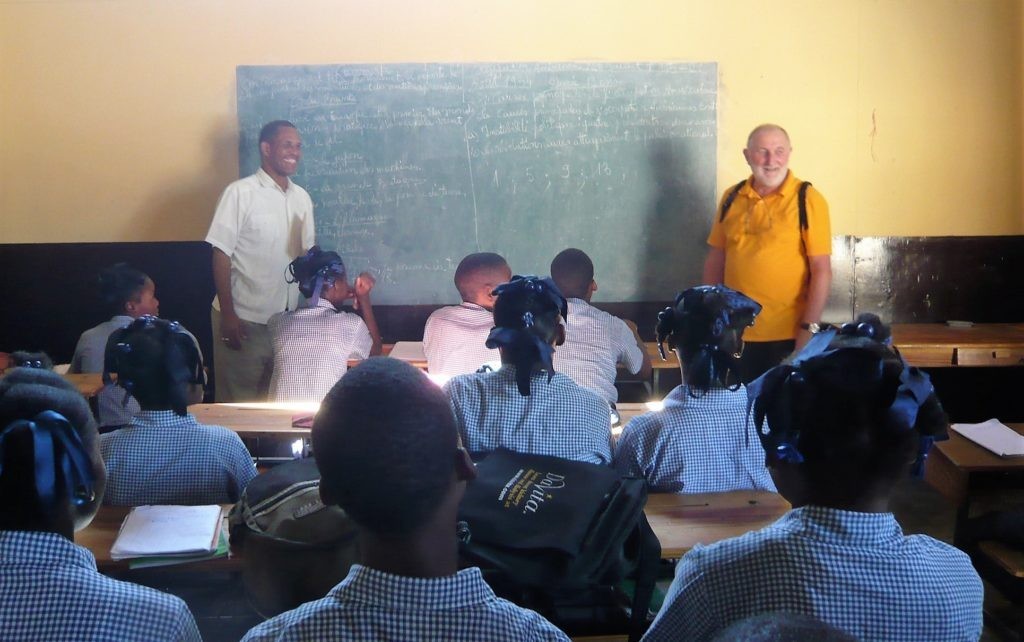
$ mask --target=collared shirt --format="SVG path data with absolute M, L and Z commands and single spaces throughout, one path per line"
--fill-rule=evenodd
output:
M 565 320 L 566 334 L 565 342 L 556 348 L 553 364 L 556 371 L 567 375 L 580 385 L 596 392 L 611 404 L 617 402 L 617 391 L 615 387 L 616 369 L 620 363 L 631 373 L 636 374 L 642 368 L 644 355 L 639 346 L 633 333 L 624 321 L 591 305 L 584 300 L 577 298 L 568 298 L 568 314 Z
M 255 174 L 229 184 L 221 197 L 205 240 L 231 258 L 231 291 L 235 311 L 242 320 L 264 325 L 272 314 L 297 307 L 298 288 L 284 281 L 288 264 L 314 244 L 315 234 L 312 201 L 305 190 L 289 180 L 288 189 L 284 190 L 261 168 Z M 220 310 L 219 302 L 215 299 L 213 308 Z
M 725 250 L 724 284 L 745 294 L 764 306 L 753 326 L 744 331 L 744 339 L 748 341 L 773 341 L 794 339 L 806 302 L 809 271 L 807 256 L 831 255 L 831 236 L 828 205 L 820 193 L 812 186 L 808 188 L 806 196 L 808 229 L 802 231 L 799 223 L 798 192 L 801 181 L 790 171 L 778 190 L 762 198 L 753 188 L 751 179 L 741 188 L 721 223 L 718 213 L 732 186 L 724 193 L 715 216 L 707 242 L 710 246 Z M 801 238 L 806 246 L 806 254 L 801 244 Z
M 234 503 L 256 472 L 252 459 L 238 435 L 224 427 L 199 424 L 191 414 L 181 418 L 171 410 L 152 411 L 142 410 L 129 426 L 100 436 L 100 447 L 107 471 L 107 482 L 104 503 L 114 505 L 180 504 L 195 505 Z
M 862 640 L 906 641 L 939 640 L 978 640 L 982 630 L 982 584 L 967 555 L 951 546 L 924 535 L 904 536 L 892 513 L 862 513 L 812 506 L 792 510 L 767 528 L 708 546 L 698 545 L 681 559 L 661 611 L 643 640 L 704 640 L 734 622 L 759 613 L 779 611 L 813 616 Z
M 608 404 L 595 393 L 579 386 L 565 375 L 556 372 L 549 383 L 547 372 L 533 372 L 530 379 L 531 395 L 521 396 L 516 385 L 516 367 L 506 363 L 500 371 L 458 376 L 445 383 L 464 446 L 472 453 L 489 453 L 500 447 L 519 452 L 552 456 L 600 464 L 611 463 L 610 410 Z
M 474 373 L 485 363 L 500 362 L 499 350 L 486 348 L 485 342 L 490 331 L 494 326 L 493 313 L 476 304 L 465 302 L 457 306 L 447 306 L 434 311 L 427 319 L 424 330 L 423 346 L 430 373 L 451 376 Z
M 199 641 L 200 637 L 196 624 L 186 605 L 180 598 L 152 589 L 106 577 L 98 572 L 92 552 L 55 533 L 28 531 L 0 531 L 0 640 L 55 642 L 88 640 L 147 641 Z
M 316 305 L 274 315 L 268 322 L 274 353 L 274 364 L 268 399 L 275 401 L 321 401 L 347 370 L 347 359 L 364 359 L 369 356 L 372 345 L 372 338 L 362 318 L 358 315 L 337 310 L 329 301 L 320 298 Z
M 686 385 L 677 387 L 664 399 L 664 409 L 635 417 L 625 427 L 616 446 L 614 465 L 623 476 L 645 477 L 652 492 L 705 493 L 747 489 L 777 491 L 765 465 L 765 455 L 752 421 L 747 421 L 747 400 L 745 388 L 732 391 L 725 388 L 712 388 L 700 397 L 689 397 Z
M 347 577 L 322 599 L 310 602 L 273 618 L 251 629 L 244 638 L 244 642 L 271 641 L 369 640 L 568 641 L 568 637 L 537 613 L 498 598 L 484 581 L 478 568 L 467 568 L 451 576 L 436 578 L 418 578 L 393 575 L 355 564 L 350 569 Z
M 104 371 L 106 343 L 114 331 L 127 327 L 134 321 L 133 317 L 126 315 L 116 315 L 110 319 L 84 332 L 78 340 L 68 373 L 100 373 Z M 100 427 L 127 425 L 140 410 L 138 402 L 130 395 L 125 399 L 126 391 L 115 384 L 106 384 L 97 395 L 97 407 Z

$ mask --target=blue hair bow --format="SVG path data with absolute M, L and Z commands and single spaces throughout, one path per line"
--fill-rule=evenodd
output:
M 35 483 L 40 502 L 46 507 L 53 507 L 57 496 L 57 479 L 56 468 L 59 461 L 68 498 L 76 505 L 82 505 L 95 499 L 93 485 L 95 481 L 92 466 L 80 437 L 68 420 L 60 413 L 50 410 L 46 410 L 36 415 L 32 420 L 22 419 L 12 422 L 0 432 L 0 474 L 2 474 L 3 451 L 7 439 L 19 430 L 26 429 L 31 432 L 33 440 Z

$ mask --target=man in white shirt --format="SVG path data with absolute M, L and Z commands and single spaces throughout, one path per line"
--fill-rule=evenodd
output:
M 292 122 L 280 120 L 267 123 L 260 132 L 261 167 L 255 174 L 231 183 L 221 196 L 206 241 L 213 246 L 213 273 L 216 291 L 212 312 L 216 397 L 218 402 L 265 400 L 274 360 L 266 322 L 272 314 L 297 307 L 298 290 L 285 281 L 287 265 L 315 243 L 313 203 L 305 190 L 291 181 L 303 154 L 301 137 Z
M 597 290 L 592 260 L 581 249 L 569 248 L 559 253 L 550 265 L 551 277 L 568 301 L 568 316 L 566 320 L 566 341 L 556 349 L 553 362 L 557 371 L 568 375 L 579 385 L 594 391 L 612 405 L 618 400 L 615 384 L 618 364 L 643 379 L 649 378 L 651 373 L 650 359 L 634 325 L 590 305 L 590 299 Z

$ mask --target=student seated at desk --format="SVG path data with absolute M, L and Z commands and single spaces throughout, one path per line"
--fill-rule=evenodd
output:
M 187 405 L 202 400 L 205 377 L 202 359 L 194 339 L 175 322 L 144 316 L 111 335 L 107 350 L 107 369 L 118 372 L 117 384 L 131 392 L 140 403 L 141 410 L 128 426 L 100 436 L 100 447 L 107 471 L 106 504 L 128 506 L 152 504 L 196 505 L 234 503 L 256 472 L 252 459 L 238 435 L 224 427 L 199 424 L 187 411 Z
M 459 264 L 454 277 L 455 284 L 463 301 L 460 305 L 443 307 L 433 312 L 427 319 L 424 330 L 423 347 L 430 373 L 447 377 L 475 372 L 485 364 L 499 361 L 498 351 L 485 345 L 489 333 L 494 324 L 492 311 L 494 304 L 493 290 L 500 284 L 509 281 L 512 275 L 506 260 L 498 254 L 486 252 L 467 255 Z
M 114 331 L 128 326 L 135 319 L 144 315 L 159 316 L 159 302 L 155 295 L 155 284 L 146 274 L 124 263 L 119 263 L 101 270 L 98 277 L 99 295 L 111 318 L 82 333 L 77 343 L 68 372 L 70 374 L 103 372 L 105 351 L 108 338 Z M 97 394 L 97 406 L 100 430 L 113 429 L 128 424 L 133 416 L 139 412 L 139 405 L 134 398 L 124 396 L 124 391 L 109 383 Z
M 635 328 L 623 320 L 590 305 L 591 296 L 597 291 L 593 262 L 581 249 L 569 248 L 559 253 L 550 264 L 551 277 L 567 299 L 568 315 L 565 319 L 566 341 L 556 351 L 553 362 L 558 371 L 568 376 L 580 385 L 596 392 L 612 405 L 618 400 L 618 393 L 615 384 L 618 366 L 622 366 L 630 373 L 646 380 L 651 377 L 651 363 L 645 347 Z
M 770 527 L 705 547 L 697 546 L 681 559 L 662 609 L 644 640 L 706 640 L 733 622 L 762 612 L 779 611 L 811 615 L 862 640 L 977 640 L 982 630 L 982 584 L 965 553 L 925 535 L 905 536 L 887 505 L 894 487 L 914 463 L 920 465 L 933 439 L 945 435 L 947 421 L 926 374 L 906 365 L 892 349 L 883 343 L 889 332 L 873 315 L 864 315 L 854 324 L 816 334 L 791 364 L 778 365 L 748 386 L 756 423 L 776 486 L 794 508 Z
M 553 346 L 562 344 L 566 332 L 561 320 L 567 312 L 566 301 L 553 281 L 532 276 L 518 276 L 495 289 L 494 326 L 487 340 L 487 346 L 499 349 L 502 365 L 499 371 L 456 376 L 445 384 L 464 445 L 474 456 L 489 453 L 500 447 L 520 452 L 547 455 L 601 464 L 611 463 L 610 416 L 608 404 L 595 393 L 578 385 L 564 374 L 556 373 L 552 365 Z
M 622 475 L 645 477 L 652 492 L 706 493 L 748 489 L 776 491 L 765 464 L 764 452 L 748 419 L 746 390 L 741 384 L 729 385 L 738 370 L 738 355 L 743 349 L 743 332 L 754 320 L 762 307 L 751 299 L 724 286 L 699 286 L 678 294 L 674 306 L 659 312 L 656 332 L 660 350 L 666 340 L 678 356 L 682 383 L 665 397 L 663 410 L 636 417 L 625 427 L 616 446 L 615 465 Z
M 324 597 L 273 618 L 249 631 L 244 641 L 395 640 L 569 640 L 565 635 L 538 614 L 496 597 L 476 567 L 458 570 L 457 509 L 467 484 L 475 475 L 474 465 L 459 444 L 457 431 L 445 395 L 416 368 L 395 359 L 373 358 L 350 370 L 327 395 L 312 427 L 313 450 L 321 474 L 320 493 L 325 504 L 338 504 L 358 525 L 361 563 L 352 566 L 347 577 Z
M 48 642 L 60 640 L 142 640 L 169 641 L 201 639 L 194 619 L 182 599 L 148 588 L 115 580 L 98 573 L 92 553 L 74 543 L 74 532 L 88 525 L 95 514 L 104 491 L 105 473 L 99 450 L 96 423 L 84 398 L 61 376 L 43 369 L 15 368 L 0 380 L 0 495 L 4 506 L 0 513 L 0 639 Z
M 308 301 L 297 310 L 275 314 L 267 321 L 274 353 L 273 371 L 268 397 L 272 401 L 320 401 L 346 371 L 348 359 L 362 359 L 381 353 L 381 339 L 373 312 L 370 294 L 375 282 L 371 274 L 363 273 L 357 277 L 354 288 L 349 286 L 343 261 L 337 253 L 314 246 L 306 254 L 295 259 L 289 266 L 290 282 L 298 283 L 299 290 Z M 339 310 L 345 301 L 354 297 L 362 316 Z

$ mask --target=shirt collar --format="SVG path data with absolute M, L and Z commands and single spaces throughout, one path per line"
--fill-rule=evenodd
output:
M 67 565 L 78 566 L 96 572 L 95 558 L 89 550 L 73 543 L 63 536 L 56 533 L 33 531 L 0 531 L 0 559 L 7 563 L 18 563 L 44 566 Z
M 262 187 L 272 187 L 286 194 L 290 189 L 292 182 L 290 178 L 286 177 L 288 184 L 289 190 L 282 190 L 279 184 L 260 166 L 255 173 Z
M 475 567 L 464 569 L 454 575 L 436 578 L 419 578 L 394 575 L 354 563 L 345 579 L 330 592 L 329 596 L 341 602 L 357 602 L 386 607 L 391 610 L 398 604 L 404 610 L 447 610 L 463 608 L 483 603 L 496 598 L 494 593 L 483 580 L 480 570 Z
M 873 513 L 849 511 L 814 505 L 810 505 L 791 510 L 778 521 L 779 526 L 798 535 L 831 543 L 862 547 L 874 547 L 878 548 L 894 546 L 903 540 L 903 532 L 892 513 Z
M 142 410 L 133 418 L 131 427 L 145 426 L 156 426 L 165 427 L 183 425 L 198 425 L 198 421 L 190 414 L 187 414 L 183 417 L 178 415 L 172 410 Z
M 493 312 L 477 304 L 470 302 L 463 301 L 459 306 L 470 310 L 477 311 L 481 311 L 485 312 L 489 314 L 493 314 Z

